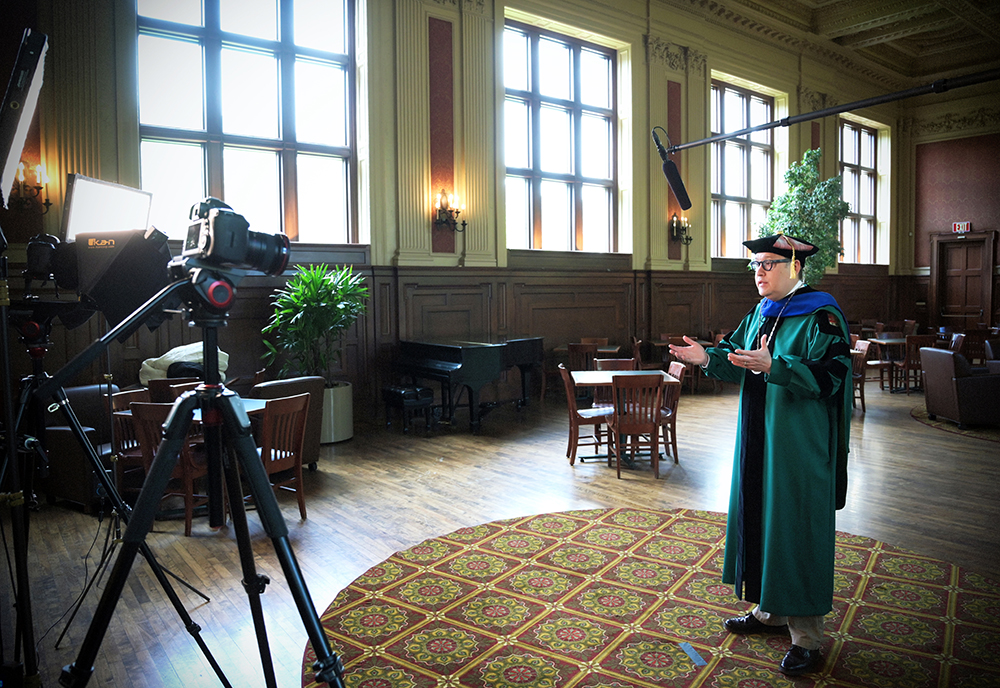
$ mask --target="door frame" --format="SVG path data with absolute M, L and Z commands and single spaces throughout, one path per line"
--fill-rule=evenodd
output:
M 928 298 L 929 324 L 935 328 L 942 326 L 940 310 L 941 298 L 940 291 L 944 286 L 945 282 L 940 272 L 943 262 L 940 257 L 948 246 L 961 242 L 982 244 L 982 272 L 981 301 L 983 305 L 983 320 L 991 327 L 993 312 L 993 288 L 995 277 L 997 231 L 986 231 L 959 233 L 939 233 L 931 235 L 930 281 Z

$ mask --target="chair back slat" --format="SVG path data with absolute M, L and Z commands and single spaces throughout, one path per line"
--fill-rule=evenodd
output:
M 638 361 L 634 358 L 599 359 L 595 359 L 595 370 L 613 371 L 616 370 L 634 370 L 638 369 Z M 612 387 L 597 387 L 594 389 L 593 406 L 604 406 L 611 407 L 613 404 Z

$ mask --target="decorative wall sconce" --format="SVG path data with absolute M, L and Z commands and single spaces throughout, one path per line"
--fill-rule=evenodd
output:
M 458 206 L 459 202 L 457 196 L 448 194 L 442 189 L 436 197 L 434 218 L 433 223 L 436 225 L 445 225 L 458 232 L 464 232 L 468 223 L 464 220 L 461 221 L 461 228 L 459 228 L 458 218 L 465 209 L 464 205 Z
M 671 235 L 672 239 L 680 242 L 686 246 L 693 242 L 693 236 L 689 233 L 690 225 L 686 217 L 680 219 L 675 212 L 670 220 Z
M 10 199 L 12 206 L 25 211 L 34 208 L 36 198 L 42 215 L 46 214 L 52 204 L 48 197 L 47 186 L 49 179 L 46 173 L 44 165 L 40 164 L 33 168 L 36 181 L 34 185 L 26 182 L 25 164 L 20 161 L 16 177 L 17 181 L 15 189 L 12 193 Z

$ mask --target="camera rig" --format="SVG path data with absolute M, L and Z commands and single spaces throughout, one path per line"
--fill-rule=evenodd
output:
M 209 516 L 211 526 L 224 524 L 222 479 L 231 494 L 241 493 L 241 476 L 246 479 L 264 529 L 271 539 L 317 659 L 314 665 L 316 679 L 338 688 L 343 688 L 343 663 L 331 649 L 291 549 L 287 529 L 252 438 L 249 419 L 239 397 L 221 383 L 218 365 L 218 327 L 225 324 L 228 310 L 235 298 L 236 286 L 252 269 L 279 275 L 287 265 L 289 244 L 287 236 L 250 233 L 246 221 L 217 199 L 208 199 L 192 207 L 192 222 L 183 254 L 169 262 L 167 271 L 173 281 L 63 367 L 59 372 L 38 386 L 34 394 L 39 398 L 61 395 L 61 385 L 91 363 L 112 340 L 127 338 L 150 316 L 160 311 L 166 303 L 180 303 L 187 318 L 203 329 L 204 384 L 177 399 L 164 427 L 164 435 L 128 522 L 118 556 L 75 662 L 63 668 L 59 683 L 68 688 L 82 688 L 90 678 L 96 656 L 136 555 L 145 551 L 145 539 L 152 526 L 159 501 L 185 443 L 196 407 L 202 415 L 209 472 Z M 250 603 L 267 687 L 276 686 L 260 598 L 269 580 L 255 571 L 253 550 L 242 500 L 229 500 L 245 586 Z

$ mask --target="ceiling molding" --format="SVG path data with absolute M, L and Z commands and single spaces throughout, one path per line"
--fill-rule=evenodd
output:
M 746 34 L 802 53 L 836 68 L 853 73 L 890 88 L 905 88 L 921 83 L 1000 67 L 1000 3 L 994 0 L 798 0 L 659 0 L 667 4 L 685 7 L 709 20 Z

